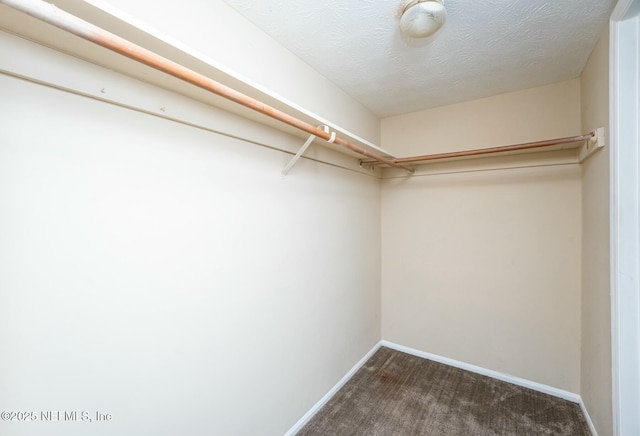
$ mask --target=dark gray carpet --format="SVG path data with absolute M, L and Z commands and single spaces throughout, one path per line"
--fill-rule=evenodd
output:
M 590 431 L 578 405 L 574 403 L 522 387 L 383 347 L 377 351 L 340 391 L 330 400 L 298 434 L 299 436 L 320 435 L 399 435 L 474 435 L 581 435 L 590 436 Z

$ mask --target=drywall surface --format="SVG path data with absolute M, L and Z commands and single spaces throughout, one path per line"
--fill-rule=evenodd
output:
M 576 79 L 550 85 L 513 92 L 477 100 L 381 119 L 381 145 L 397 156 L 407 156 L 490 147 L 536 141 L 580 134 L 580 81 Z
M 476 171 L 444 174 L 409 178 L 392 178 L 382 181 L 382 337 L 386 340 L 577 393 L 580 389 L 580 335 L 581 173 L 579 165 L 573 164 L 535 168 L 492 170 L 485 164 Z M 401 155 L 452 151 L 576 135 L 580 133 L 580 81 L 572 81 L 382 120 L 382 146 Z M 467 164 L 456 170 L 468 171 L 474 168 Z
M 581 392 L 583 399 L 599 435 L 606 436 L 613 433 L 612 417 L 610 284 L 609 209 L 609 148 L 599 152 L 583 163 L 582 195 L 583 199 L 582 214 L 583 223 L 582 276 L 582 319 Z M 582 127 L 585 131 L 605 126 L 608 133 L 609 119 L 609 41 L 608 27 L 602 34 L 581 76 L 582 116 Z
M 281 45 L 221 0 L 188 0 L 179 2 L 163 0 L 140 0 L 133 2 L 129 0 L 93 0 L 89 3 L 115 8 L 142 24 L 149 26 L 171 39 L 185 45 L 244 77 L 276 93 L 294 103 L 374 143 L 379 144 L 379 120 L 375 115 L 311 67 Z
M 480 172 L 383 180 L 382 191 L 382 339 L 573 392 L 579 392 L 580 326 L 580 171 L 578 164 L 554 167 Z
M 291 155 L 0 74 L 0 95 L 12 104 L 0 105 L 0 268 L 0 410 L 35 412 L 37 422 L 0 422 L 0 433 L 15 435 L 282 435 L 380 339 L 380 194 L 378 178 L 302 159 L 285 179 L 279 173 Z M 299 143 L 299 139 L 265 130 L 265 140 L 277 145 Z M 111 415 L 110 421 L 96 422 L 96 412 Z M 43 422 L 41 412 L 53 411 L 53 422 Z M 80 421 L 86 411 L 93 422 L 72 422 L 73 415 Z M 251 125 L 252 135 L 265 126 Z

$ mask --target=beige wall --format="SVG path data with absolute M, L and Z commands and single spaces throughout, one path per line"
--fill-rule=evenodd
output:
M 12 104 L 0 104 L 0 349 L 0 410 L 102 411 L 114 418 L 94 432 L 106 434 L 155 434 L 282 435 L 380 340 L 380 192 L 378 179 L 359 173 L 354 159 L 353 172 L 302 158 L 285 179 L 280 174 L 290 155 L 250 143 L 0 74 L 0 95 Z M 4 434 L 87 435 L 88 427 L 72 423 L 2 423 Z M 300 146 L 299 138 L 229 115 L 222 119 L 244 124 L 253 140 L 282 148 Z M 83 75 L 109 83 L 109 89 L 122 89 L 123 84 L 101 68 L 84 69 L 82 63 L 59 55 L 51 57 L 81 80 Z M 215 109 L 199 108 L 203 117 L 220 117 Z M 140 88 L 151 98 L 162 99 L 151 87 Z M 195 102 L 176 96 L 178 105 L 188 108 Z M 3 54 L 15 49 L 2 44 Z M 33 56 L 21 47 L 20 56 Z
M 581 394 L 599 435 L 604 436 L 612 434 L 611 341 L 610 307 L 609 246 L 609 152 L 606 148 L 583 163 L 582 195 L 583 199 L 582 214 L 583 225 L 582 240 L 582 317 Z M 581 90 L 582 128 L 585 132 L 602 126 L 609 127 L 609 29 L 605 28 L 581 76 Z
M 381 123 L 381 145 L 398 156 L 405 156 L 506 145 L 579 134 L 580 130 L 580 81 L 575 79 L 546 86 L 514 92 L 486 98 L 383 119 Z
M 580 338 L 581 172 L 578 164 L 560 166 L 430 175 L 383 180 L 382 189 L 382 337 L 386 340 L 578 393 L 580 389 Z M 382 147 L 403 153 L 425 153 L 574 135 L 580 132 L 579 81 L 572 81 L 382 120 Z

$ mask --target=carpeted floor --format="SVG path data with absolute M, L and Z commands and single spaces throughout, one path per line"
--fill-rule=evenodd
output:
M 340 391 L 328 402 L 298 434 L 298 436 L 323 435 L 368 435 L 427 435 L 431 436 L 450 435 L 496 436 L 509 435 L 591 435 L 578 404 L 525 388 L 383 347 L 377 351 Z

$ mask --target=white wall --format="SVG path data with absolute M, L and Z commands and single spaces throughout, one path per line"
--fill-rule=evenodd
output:
M 5 103 L 0 108 L 0 290 L 0 409 L 22 411 L 101 411 L 114 415 L 110 423 L 0 423 L 0 433 L 15 435 L 173 435 L 177 434 L 282 435 L 380 339 L 379 275 L 380 259 L 380 181 L 362 174 L 302 159 L 286 179 L 279 174 L 290 155 L 0 74 L 0 94 Z M 273 145 L 291 147 L 301 141 L 256 125 L 246 127 L 254 132 L 262 128 Z
M 448 171 L 464 171 L 459 173 L 383 179 L 382 192 L 382 335 L 386 340 L 577 393 L 580 389 L 580 328 L 581 170 L 577 164 L 521 169 L 486 170 L 469 172 L 474 166 L 470 164 L 456 168 L 450 164 Z M 493 146 L 579 134 L 579 82 L 574 80 L 557 84 L 387 119 L 382 122 L 382 146 L 394 152 L 418 154 L 474 148 L 479 144 Z M 561 119 L 547 124 L 548 112 Z
M 581 391 L 584 401 L 599 435 L 606 436 L 613 433 L 611 395 L 611 328 L 609 236 L 609 150 L 608 147 L 583 163 L 582 194 L 583 200 L 582 213 L 583 227 L 582 238 L 583 242 L 582 257 L 582 298 Z M 583 130 L 588 131 L 598 127 L 609 127 L 609 40 L 607 27 L 603 32 L 581 76 L 581 121 Z

